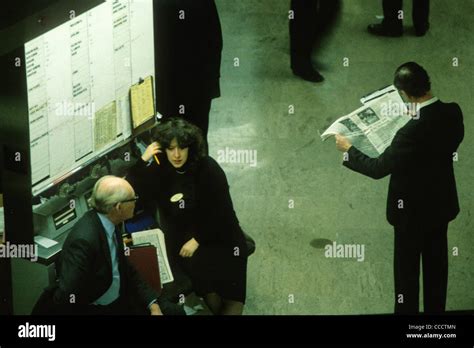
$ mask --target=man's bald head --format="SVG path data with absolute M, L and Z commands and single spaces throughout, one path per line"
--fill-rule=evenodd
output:
M 425 96 L 429 92 L 431 88 L 431 84 L 429 76 L 427 72 L 423 67 L 418 64 L 414 62 L 407 62 L 398 67 L 395 73 L 394 80 L 394 85 L 397 89 L 405 92 L 408 96 L 418 98 Z
M 134 191 L 131 185 L 124 179 L 114 176 L 108 175 L 99 179 L 94 186 L 90 202 L 91 206 L 100 213 L 107 214 L 111 211 L 116 204 L 123 201 L 134 197 Z

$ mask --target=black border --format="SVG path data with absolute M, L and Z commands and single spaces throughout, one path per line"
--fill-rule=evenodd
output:
M 207 316 L 174 317 L 168 316 L 155 317 L 147 316 L 125 317 L 73 317 L 5 316 L 0 318 L 0 345 L 4 347 L 9 344 L 56 344 L 60 343 L 71 344 L 120 344 L 137 345 L 149 343 L 158 346 L 165 344 L 207 344 L 211 343 L 224 344 L 254 344 L 285 343 L 292 344 L 309 342 L 315 344 L 374 344 L 387 343 L 391 344 L 432 345 L 440 344 L 473 346 L 474 340 L 473 329 L 474 315 L 471 311 L 465 314 L 449 314 L 441 316 L 356 315 L 352 316 L 241 316 L 237 317 Z M 55 341 L 51 342 L 46 338 L 18 338 L 18 326 L 27 323 L 40 325 L 55 324 Z M 457 338 L 407 338 L 406 333 L 418 333 L 408 329 L 408 325 L 438 325 L 443 324 L 456 325 L 455 329 L 448 330 L 438 329 L 428 331 L 432 333 L 455 333 Z

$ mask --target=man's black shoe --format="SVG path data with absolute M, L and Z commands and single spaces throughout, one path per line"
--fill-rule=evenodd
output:
M 308 68 L 303 68 L 305 69 L 299 68 L 292 68 L 293 74 L 300 77 L 305 80 L 307 81 L 314 82 L 320 82 L 324 81 L 324 77 L 317 71 L 310 67 Z
M 382 24 L 370 24 L 368 27 L 368 32 L 374 35 L 380 36 L 393 37 L 399 37 L 403 35 L 403 29 L 394 29 L 386 26 Z

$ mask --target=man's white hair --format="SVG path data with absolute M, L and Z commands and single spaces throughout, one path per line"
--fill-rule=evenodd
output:
M 102 177 L 95 183 L 91 197 L 89 203 L 94 209 L 100 213 L 107 214 L 111 211 L 116 204 L 122 201 L 126 200 L 130 198 L 130 193 L 126 186 L 121 183 L 121 180 L 125 180 L 115 176 L 111 175 L 107 175 Z M 111 181 L 109 184 L 105 185 L 104 182 L 109 180 Z M 112 179 L 120 179 L 118 180 L 110 180 Z

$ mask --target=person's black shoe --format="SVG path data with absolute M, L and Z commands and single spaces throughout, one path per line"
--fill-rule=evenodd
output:
M 380 36 L 393 37 L 399 37 L 403 35 L 403 29 L 394 29 L 386 26 L 380 23 L 381 24 L 370 24 L 367 29 L 368 29 L 368 32 L 374 35 Z
M 297 68 L 293 67 L 292 70 L 294 75 L 298 76 L 307 81 L 314 82 L 320 82 L 324 81 L 324 77 L 317 71 L 311 67 L 303 68 Z
M 426 33 L 429 29 L 429 23 L 427 23 L 424 25 L 419 27 L 415 27 L 415 32 L 416 36 L 420 37 L 425 35 Z

